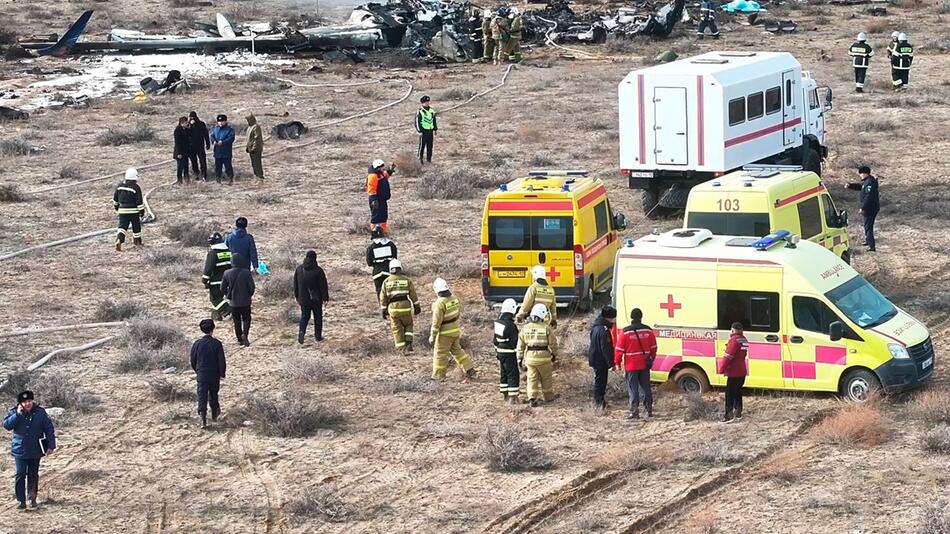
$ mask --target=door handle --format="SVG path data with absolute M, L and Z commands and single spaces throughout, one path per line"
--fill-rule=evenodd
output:
M 540 252 L 539 255 L 539 263 L 544 264 L 546 261 L 546 253 L 544 252 Z
M 773 334 L 770 334 L 765 337 L 766 341 L 771 342 L 778 342 L 779 338 L 778 336 Z
M 791 336 L 789 339 L 791 343 L 803 343 L 804 339 L 800 336 Z

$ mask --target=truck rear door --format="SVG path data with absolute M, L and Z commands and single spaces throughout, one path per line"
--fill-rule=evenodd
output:
M 530 282 L 529 271 L 533 257 L 531 246 L 531 218 L 527 216 L 513 215 L 489 215 L 489 249 L 490 283 L 491 287 L 526 287 Z
M 796 79 L 796 71 L 790 70 L 782 73 L 783 87 L 783 119 L 784 145 L 787 146 L 796 143 L 798 138 L 798 130 L 801 126 L 800 121 L 794 122 L 795 118 L 801 116 L 801 112 L 797 109 L 796 98 L 799 90 L 798 83 Z
M 655 124 L 654 128 L 656 164 L 679 165 L 688 165 L 687 106 L 687 93 L 685 87 L 655 87 L 654 92 L 654 110 Z

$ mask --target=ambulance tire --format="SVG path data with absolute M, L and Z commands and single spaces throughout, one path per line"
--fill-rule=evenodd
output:
M 865 369 L 854 369 L 844 375 L 841 381 L 840 388 L 840 395 L 846 400 L 852 402 L 865 402 L 882 391 L 880 380 L 873 372 Z
M 821 159 L 817 150 L 812 148 L 807 150 L 801 167 L 806 171 L 810 171 L 820 176 L 822 171 L 821 166 Z
M 577 300 L 577 311 L 585 313 L 590 311 L 593 307 L 594 298 L 593 285 L 593 278 L 591 278 L 585 295 L 581 298 Z
M 846 251 L 842 253 L 841 258 L 842 261 L 849 265 L 851 264 L 851 258 L 850 251 Z
M 686 367 L 678 371 L 674 376 L 674 382 L 682 391 L 688 394 L 702 394 L 706 392 L 711 388 L 707 377 L 702 370 L 692 367 Z

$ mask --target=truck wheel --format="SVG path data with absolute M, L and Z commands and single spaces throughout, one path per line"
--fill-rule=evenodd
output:
M 578 300 L 577 304 L 577 308 L 579 312 L 587 312 L 591 310 L 593 306 L 594 295 L 593 290 L 593 277 L 589 281 L 589 285 L 584 295 Z
M 687 202 L 689 193 L 689 189 L 674 186 L 674 187 L 668 190 L 660 197 L 659 202 L 660 206 L 667 209 L 670 212 L 680 209 L 685 209 Z
M 845 263 L 850 265 L 851 259 L 850 251 L 844 251 L 841 256 L 842 261 L 846 262 Z
M 662 209 L 658 205 L 659 195 L 658 197 L 658 192 L 653 189 L 643 189 L 641 195 L 641 201 L 643 213 L 650 219 L 659 218 L 661 214 L 657 212 Z
M 811 148 L 806 153 L 802 166 L 805 171 L 813 172 L 819 176 L 821 176 L 821 160 L 817 150 Z
M 842 379 L 840 389 L 840 395 L 846 400 L 853 402 L 864 402 L 881 392 L 881 383 L 875 374 L 865 369 L 856 369 L 847 373 Z
M 687 367 L 677 372 L 674 377 L 675 384 L 684 392 L 690 394 L 702 394 L 708 391 L 710 387 L 708 379 L 703 371 L 691 367 Z

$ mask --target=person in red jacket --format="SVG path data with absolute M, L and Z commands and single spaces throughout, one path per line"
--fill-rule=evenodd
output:
M 642 312 L 638 307 L 631 311 L 631 324 L 625 328 L 619 333 L 614 357 L 616 366 L 621 366 L 625 372 L 625 378 L 629 394 L 629 411 L 628 420 L 639 420 L 639 410 L 640 390 L 643 390 L 644 405 L 647 420 L 653 416 L 653 403 L 650 379 L 650 369 L 657 352 L 657 344 L 652 329 L 642 323 Z
M 721 365 L 721 373 L 727 377 L 725 400 L 725 409 L 724 422 L 729 423 L 742 421 L 742 389 L 745 379 L 748 374 L 747 363 L 748 340 L 744 336 L 742 323 L 736 322 L 731 325 L 731 333 L 725 350 L 724 359 Z

